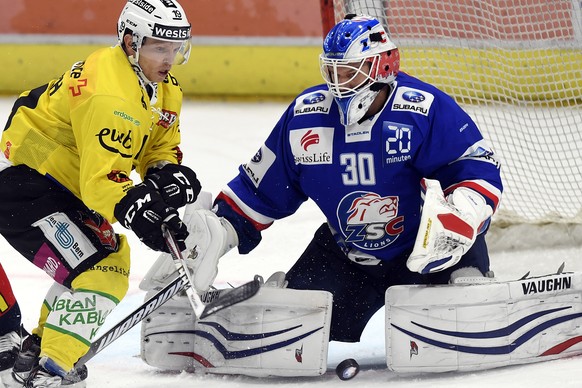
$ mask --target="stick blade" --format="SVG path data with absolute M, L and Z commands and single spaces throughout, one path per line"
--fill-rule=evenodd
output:
M 207 304 L 204 310 L 200 315 L 200 319 L 202 319 L 226 308 L 249 299 L 258 293 L 261 285 L 258 279 L 256 279 L 237 287 L 226 291 L 211 302 Z

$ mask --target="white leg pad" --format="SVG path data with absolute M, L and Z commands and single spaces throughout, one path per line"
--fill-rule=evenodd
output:
M 407 373 L 438 372 L 483 370 L 503 366 L 538 362 L 582 354 L 582 273 L 564 273 L 514 281 L 468 285 L 416 286 L 393 286 L 386 291 L 386 343 L 388 368 L 396 372 Z
M 186 297 L 182 296 L 169 300 L 142 323 L 141 357 L 149 365 L 167 370 L 193 370 L 200 372 L 223 374 L 239 374 L 258 377 L 277 376 L 312 376 L 324 374 L 326 370 L 332 302 L 332 295 L 324 291 L 310 291 L 268 287 L 262 286 L 257 295 L 250 299 L 216 313 L 200 321 L 196 321 Z

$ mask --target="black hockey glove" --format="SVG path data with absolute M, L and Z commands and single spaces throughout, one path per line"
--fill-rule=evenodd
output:
M 158 191 L 164 200 L 168 205 L 177 209 L 188 203 L 193 203 L 196 199 L 201 189 L 201 186 L 193 170 L 183 165 L 172 164 L 168 164 L 161 168 L 150 168 L 147 173 L 144 179 L 144 183 Z
M 188 235 L 187 227 L 180 218 L 176 209 L 167 205 L 157 191 L 144 184 L 140 184 L 129 190 L 119 203 L 115 206 L 114 214 L 117 219 L 124 227 L 133 231 L 142 242 L 152 249 L 159 251 L 169 252 L 162 231 L 162 224 L 166 224 L 170 231 L 172 231 L 181 250 L 186 250 L 185 240 Z

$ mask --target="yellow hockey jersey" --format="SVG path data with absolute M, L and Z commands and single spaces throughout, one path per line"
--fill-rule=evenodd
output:
M 133 185 L 130 174 L 134 168 L 143 177 L 149 167 L 160 161 L 179 162 L 180 150 L 179 118 L 183 95 L 179 84 L 171 74 L 157 86 L 157 98 L 152 104 L 120 45 L 98 50 L 90 55 L 85 61 L 75 63 L 71 69 L 58 78 L 41 87 L 23 93 L 16 101 L 1 138 L 1 146 L 5 156 L 15 165 L 24 164 L 57 181 L 79 198 L 90 208 L 98 212 L 111 222 L 115 221 L 113 212 L 115 206 Z

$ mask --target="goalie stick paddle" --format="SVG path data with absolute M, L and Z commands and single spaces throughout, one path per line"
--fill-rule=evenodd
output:
M 152 313 L 167 301 L 184 289 L 188 292 L 191 288 L 191 282 L 188 277 L 189 273 L 186 268 L 179 263 L 178 276 L 159 291 L 146 300 L 142 305 L 137 308 L 94 341 L 92 343 L 87 353 L 76 363 L 75 368 L 85 364 L 101 351 Z M 204 304 L 196 293 L 196 295 L 202 307 L 202 313 L 199 318 L 201 319 L 226 308 L 246 300 L 257 294 L 261 283 L 257 278 L 236 288 L 221 290 L 217 293 L 218 297 L 214 298 L 210 303 Z M 175 240 L 171 234 L 169 236 L 173 242 L 176 248 Z M 177 258 L 181 259 L 181 254 L 178 248 L 178 254 Z M 163 233 L 169 233 L 165 227 Z

